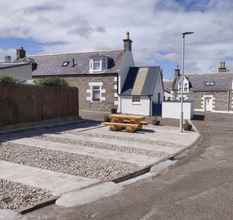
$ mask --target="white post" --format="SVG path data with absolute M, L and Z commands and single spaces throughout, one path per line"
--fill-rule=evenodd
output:
M 183 45 L 182 60 L 182 69 L 181 84 L 181 108 L 180 123 L 180 131 L 183 132 L 183 90 L 184 84 L 183 86 L 184 82 L 184 67 L 185 69 L 184 65 L 185 51 L 185 36 L 183 33 Z

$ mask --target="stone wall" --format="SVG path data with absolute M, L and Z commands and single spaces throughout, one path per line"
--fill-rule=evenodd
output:
M 93 75 L 87 74 L 89 75 L 69 76 L 65 76 L 63 77 L 71 86 L 79 88 L 79 96 L 80 110 L 103 112 L 109 112 L 113 108 L 117 108 L 117 102 L 118 98 L 117 95 L 118 91 L 117 90 L 118 79 L 117 74 L 97 74 Z M 94 83 L 96 82 L 102 82 L 102 95 L 104 100 L 98 101 L 93 101 L 87 99 L 90 95 L 90 84 L 88 83 Z
M 232 96 L 233 98 L 232 91 L 229 92 L 229 93 L 226 91 L 220 91 L 218 92 L 194 92 L 189 94 L 189 96 L 193 102 L 194 106 L 194 109 L 203 109 L 203 104 L 202 97 L 205 96 L 213 96 L 214 100 L 213 101 L 213 110 L 216 111 L 232 111 L 233 109 Z

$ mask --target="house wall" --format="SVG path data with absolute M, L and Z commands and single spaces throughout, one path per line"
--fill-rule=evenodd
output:
M 99 75 L 97 74 L 93 75 L 89 74 L 88 75 L 70 76 L 64 76 L 64 78 L 69 84 L 71 86 L 79 88 L 79 94 L 80 110 L 89 111 L 109 112 L 113 108 L 117 108 L 117 99 L 118 101 L 117 92 L 117 74 L 107 74 L 103 75 L 103 74 Z M 100 83 L 102 84 L 101 88 L 101 92 L 102 100 L 100 101 L 91 101 L 90 99 L 91 93 L 91 89 L 90 85 L 95 82 Z
M 139 115 L 150 116 L 151 114 L 151 103 L 150 98 L 146 97 L 141 97 L 140 103 L 133 103 L 132 101 L 132 97 L 129 96 L 129 97 L 122 96 L 121 99 L 121 113 L 126 114 L 134 114 Z
M 208 97 L 206 96 L 212 97 L 212 103 L 213 101 L 212 110 L 215 111 L 231 111 L 233 110 L 232 95 L 232 91 L 219 91 L 217 92 L 194 92 L 189 94 L 190 99 L 193 101 L 194 109 L 204 111 L 204 97 Z
M 13 67 L 2 69 L 0 69 L 0 77 L 7 76 L 13 77 L 14 78 L 18 80 L 31 80 L 32 78 L 32 66 L 30 65 L 21 65 L 19 66 Z

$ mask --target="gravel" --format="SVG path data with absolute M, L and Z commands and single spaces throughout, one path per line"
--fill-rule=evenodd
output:
M 88 156 L 69 153 L 58 151 L 49 150 L 35 147 L 31 147 L 22 145 L 9 143 L 4 144 L 0 145 L 0 159 L 13 162 L 24 165 L 26 165 L 68 174 L 75 175 L 92 178 L 97 178 L 103 180 L 111 180 L 125 175 L 134 172 L 140 168 L 138 166 L 124 162 L 117 161 L 113 160 L 107 160 L 97 159 L 93 157 Z
M 49 199 L 53 196 L 47 191 L 37 188 L 32 187 L 17 183 L 6 181 L 8 180 L 0 179 L 0 209 L 16 209 L 25 208 L 31 206 L 32 206 L 45 199 Z
M 119 145 L 115 145 L 110 143 L 103 143 L 85 140 L 76 140 L 63 137 L 58 137 L 60 136 L 55 137 L 49 136 L 38 136 L 34 138 L 40 139 L 44 139 L 42 140 L 57 142 L 69 144 L 80 145 L 86 147 L 97 148 L 111 150 L 118 152 L 131 153 L 132 153 L 149 156 L 150 157 L 160 157 L 166 153 L 156 151 L 158 152 L 143 149 L 131 147 Z

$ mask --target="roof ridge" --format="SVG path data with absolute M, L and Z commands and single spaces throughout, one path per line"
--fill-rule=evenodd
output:
M 43 54 L 33 55 L 29 55 L 29 57 L 36 57 L 47 56 L 51 56 L 66 55 L 74 55 L 81 54 L 96 53 L 112 52 L 118 52 L 116 51 L 122 52 L 125 50 L 121 49 L 112 49 L 110 50 L 101 50 L 91 51 L 75 52 L 61 53 L 57 52 L 59 53 L 47 54 Z

